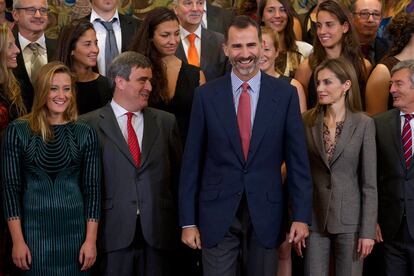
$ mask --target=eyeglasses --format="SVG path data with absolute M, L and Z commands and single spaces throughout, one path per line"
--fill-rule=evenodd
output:
M 360 18 L 365 20 L 369 19 L 370 16 L 372 16 L 374 20 L 379 20 L 381 17 L 381 13 L 377 12 L 371 12 L 373 13 L 366 11 L 362 11 L 360 12 L 356 12 L 352 13 L 355 14 L 359 16 Z
M 18 10 L 24 10 L 27 15 L 29 15 L 34 16 L 39 10 L 40 15 L 43 16 L 47 16 L 49 12 L 49 10 L 48 8 L 44 8 L 26 7 L 21 7 L 17 8 L 14 9 Z

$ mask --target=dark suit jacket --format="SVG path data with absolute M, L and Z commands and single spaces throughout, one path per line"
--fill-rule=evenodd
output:
M 201 52 L 200 56 L 201 58 L 200 63 L 201 69 L 205 75 L 207 81 L 212 80 L 225 74 L 227 59 L 222 48 L 222 45 L 224 41 L 224 37 L 222 34 L 203 28 L 202 27 L 201 34 Z M 186 63 L 188 63 L 187 57 L 184 50 L 181 40 L 176 52 L 176 56 Z
M 225 9 L 212 5 L 207 2 L 206 4 L 207 22 L 207 28 L 210 30 L 224 34 L 226 31 L 231 22 L 234 15 L 232 11 Z
M 121 44 L 122 46 L 121 52 L 127 51 L 128 50 L 131 43 L 138 29 L 141 24 L 141 20 L 135 18 L 130 16 L 119 13 L 119 19 L 121 28 L 122 40 Z M 89 22 L 91 14 L 88 15 L 83 18 L 87 20 L 88 20 Z
M 400 110 L 396 109 L 392 109 L 374 117 L 376 127 L 376 131 L 378 171 L 378 198 L 379 202 L 378 219 L 384 240 L 389 241 L 393 239 L 398 231 L 405 213 L 410 235 L 414 238 L 414 162 L 411 162 L 410 168 L 406 169 L 405 161 L 401 139 L 401 131 Z
M 376 162 L 375 129 L 373 119 L 363 114 L 347 111 L 342 132 L 338 138 L 332 160 L 328 161 L 325 150 L 323 136 L 323 112 L 319 113 L 315 124 L 305 123 L 305 127 L 313 184 L 313 199 L 312 230 L 321 233 L 326 232 L 333 234 L 358 232 L 359 238 L 366 238 L 375 239 L 375 228 L 377 220 L 377 209 L 378 205 L 377 196 Z M 304 122 L 309 121 L 309 110 L 304 116 Z
M 13 30 L 13 34 L 16 42 L 17 47 L 20 49 L 20 53 L 17 56 L 17 67 L 13 71 L 16 78 L 20 82 L 22 96 L 24 103 L 28 112 L 30 112 L 33 103 L 34 93 L 34 89 L 25 66 L 25 63 L 23 58 L 23 54 L 18 37 L 18 29 L 17 25 Z M 47 54 L 48 61 L 51 61 L 55 59 L 55 54 L 57 46 L 57 41 L 53 39 L 45 38 Z
M 281 178 L 281 164 L 286 160 L 289 183 L 288 189 L 293 209 L 292 220 L 311 223 L 311 207 L 312 187 L 303 125 L 299 108 L 297 92 L 290 84 L 262 73 L 260 91 L 247 161 L 244 160 L 233 99 L 230 73 L 196 89 L 180 179 L 179 199 L 180 225 L 197 225 L 200 229 L 203 248 L 212 247 L 222 240 L 235 218 L 236 211 L 243 194 L 246 193 L 251 221 L 259 240 L 265 247 L 274 248 L 284 239 L 285 235 L 279 235 L 282 231 L 284 207 Z
M 151 247 L 162 249 L 172 248 L 179 243 L 179 232 L 176 200 L 178 177 L 178 172 L 181 160 L 181 145 L 175 118 L 172 114 L 147 107 L 143 112 L 144 120 L 144 129 L 141 153 L 141 167 L 137 170 L 127 144 L 122 134 L 110 104 L 80 117 L 97 130 L 101 146 L 104 177 L 103 182 L 103 202 L 98 239 L 98 245 L 105 252 L 114 251 L 128 247 L 133 241 L 135 232 L 137 213 L 137 208 L 139 208 L 143 234 L 146 241 Z

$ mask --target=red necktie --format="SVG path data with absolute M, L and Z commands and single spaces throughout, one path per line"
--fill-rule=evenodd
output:
M 131 112 L 128 112 L 127 115 L 128 119 L 127 121 L 128 141 L 128 145 L 132 156 L 134 160 L 137 167 L 141 166 L 140 165 L 140 156 L 141 154 L 139 145 L 136 133 L 132 125 L 132 116 L 135 115 Z
M 247 157 L 249 148 L 251 132 L 251 115 L 250 96 L 248 92 L 249 85 L 245 81 L 242 85 L 242 91 L 240 96 L 239 101 L 237 112 L 237 120 L 239 128 L 243 152 L 245 160 L 247 160 Z
M 195 66 L 199 67 L 200 65 L 198 53 L 195 43 L 196 35 L 193 33 L 192 33 L 188 35 L 187 38 L 189 42 L 188 53 L 188 63 Z
M 406 168 L 409 168 L 411 162 L 412 156 L 412 132 L 410 124 L 410 120 L 414 117 L 412 114 L 405 114 L 404 117 L 405 118 L 403 127 L 402 136 L 402 140 L 404 152 L 404 156 L 406 164 Z

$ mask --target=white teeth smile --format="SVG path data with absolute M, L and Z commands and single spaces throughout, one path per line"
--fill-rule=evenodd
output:
M 54 103 L 59 105 L 63 105 L 66 101 L 62 100 L 53 100 Z
M 241 61 L 239 61 L 239 63 L 244 64 L 249 64 L 251 62 L 250 58 L 249 60 Z

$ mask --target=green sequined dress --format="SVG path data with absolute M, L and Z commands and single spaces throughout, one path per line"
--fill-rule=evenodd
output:
M 9 220 L 17 218 L 21 220 L 24 237 L 32 256 L 32 262 L 31 269 L 24 275 L 56 275 L 60 276 L 89 274 L 80 272 L 79 252 L 85 238 L 87 220 L 98 220 L 100 213 L 100 179 L 99 148 L 98 139 L 95 131 L 85 123 L 79 122 L 53 126 L 54 138 L 44 144 L 40 136 L 32 134 L 27 121 L 18 120 L 11 123 L 6 130 L 3 142 L 2 155 L 2 168 L 5 217 Z

